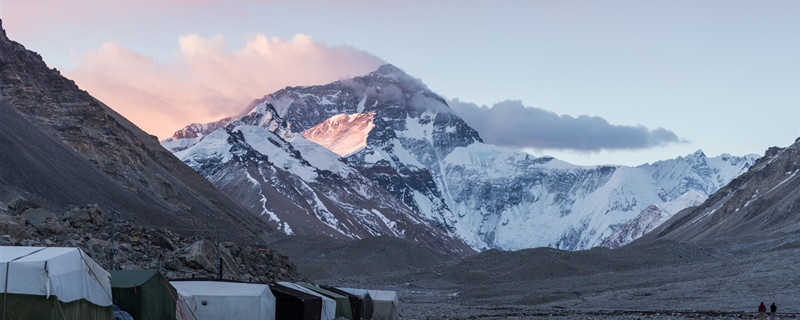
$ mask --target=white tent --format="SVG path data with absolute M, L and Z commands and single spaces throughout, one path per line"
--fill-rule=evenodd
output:
M 299 291 L 316 296 L 320 297 L 322 300 L 322 305 L 321 320 L 331 320 L 335 319 L 336 309 L 336 300 L 332 299 L 299 285 L 293 283 L 287 282 L 277 282 L 281 285 Z
M 395 291 L 379 290 L 373 290 L 350 288 L 339 288 L 339 289 L 352 294 L 362 296 L 368 293 L 372 299 L 373 303 L 373 320 L 397 320 L 399 315 L 399 303 L 397 295 Z
M 268 285 L 218 281 L 171 281 L 170 283 L 175 287 L 179 297 L 177 317 L 181 319 L 250 319 L 275 320 L 275 314 L 276 300 Z
M 7 315 L 16 314 L 17 318 L 35 317 L 42 318 L 110 319 L 112 315 L 112 300 L 110 282 L 110 274 L 78 248 L 52 247 L 0 247 L 0 290 L 9 297 L 19 301 L 15 303 L 9 302 L 3 305 L 3 312 Z

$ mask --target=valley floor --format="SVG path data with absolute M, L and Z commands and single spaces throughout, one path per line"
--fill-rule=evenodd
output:
M 733 319 L 761 319 L 757 312 L 728 312 L 706 311 L 640 311 L 618 310 L 587 310 L 543 309 L 520 307 L 492 307 L 470 306 L 443 306 L 439 304 L 429 304 L 405 303 L 401 300 L 401 319 L 422 319 L 426 320 L 445 319 L 455 320 L 460 319 L 551 319 L 555 320 L 626 319 L 676 320 L 693 319 L 724 320 Z M 800 319 L 800 314 L 785 314 L 779 313 L 772 316 L 767 315 L 763 319 Z
M 762 300 L 767 305 L 775 301 L 779 312 L 775 319 L 800 319 L 800 237 L 796 234 L 787 234 L 777 239 L 744 239 L 735 243 L 682 244 L 674 242 L 661 242 L 612 250 L 604 249 L 570 252 L 542 248 L 510 252 L 488 251 L 459 260 L 441 261 L 421 261 L 392 268 L 393 257 L 376 258 L 374 248 L 361 252 L 356 244 L 347 246 L 348 261 L 336 261 L 337 248 L 328 248 L 325 257 L 299 256 L 293 259 L 301 272 L 314 281 L 323 284 L 365 287 L 398 291 L 402 319 L 758 319 L 757 307 Z M 372 263 L 353 264 L 361 259 L 360 254 L 370 255 Z M 323 262 L 330 267 L 321 268 Z

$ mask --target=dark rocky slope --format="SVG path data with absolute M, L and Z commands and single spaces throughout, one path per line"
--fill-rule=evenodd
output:
M 67 79 L 56 70 L 48 68 L 39 55 L 10 40 L 3 30 L 0 34 L 0 132 L 0 202 L 25 201 L 29 207 L 43 207 L 55 212 L 65 212 L 70 206 L 97 203 L 106 209 L 119 211 L 122 216 L 144 225 L 162 226 L 185 232 L 202 232 L 215 226 L 222 231 L 225 239 L 257 243 L 259 237 L 268 227 L 261 221 L 224 195 L 202 177 L 160 146 L 156 138 L 147 134 Z

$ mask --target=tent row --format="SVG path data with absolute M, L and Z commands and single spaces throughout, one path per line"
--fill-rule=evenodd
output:
M 156 270 L 128 271 L 106 271 L 79 248 L 35 247 L 0 247 L 0 287 L 4 296 L 0 300 L 3 319 L 88 319 L 107 320 L 121 318 L 139 320 L 146 319 L 185 320 L 208 319 L 267 319 L 330 320 L 345 318 L 355 320 L 396 320 L 398 316 L 398 300 L 395 291 L 368 290 L 348 288 L 320 287 L 304 283 L 280 282 L 268 285 L 229 281 L 167 280 Z
M 398 308 L 399 304 L 396 292 L 381 290 L 370 290 L 346 288 L 339 288 L 327 286 L 316 286 L 305 283 L 278 282 L 270 286 L 277 299 L 276 319 L 297 320 L 331 320 L 338 319 L 367 320 L 398 320 Z

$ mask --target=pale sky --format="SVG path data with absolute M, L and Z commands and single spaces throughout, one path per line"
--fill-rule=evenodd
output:
M 2 0 L 0 16 L 10 38 L 41 54 L 46 62 L 152 134 L 164 138 L 187 123 L 209 121 L 240 111 L 249 101 L 289 85 L 313 85 L 367 73 L 382 63 L 391 63 L 418 78 L 443 97 L 487 107 L 509 100 L 533 108 L 530 116 L 552 114 L 554 119 L 594 119 L 612 126 L 673 133 L 679 141 L 656 146 L 590 151 L 567 144 L 547 149 L 528 148 L 535 156 L 549 155 L 580 165 L 611 164 L 635 165 L 689 154 L 701 148 L 707 155 L 761 153 L 770 146 L 787 146 L 800 136 L 800 2 L 793 0 L 757 1 L 636 1 L 378 1 L 348 0 L 330 1 L 100 0 Z M 515 139 L 515 145 L 524 144 L 526 139 Z

